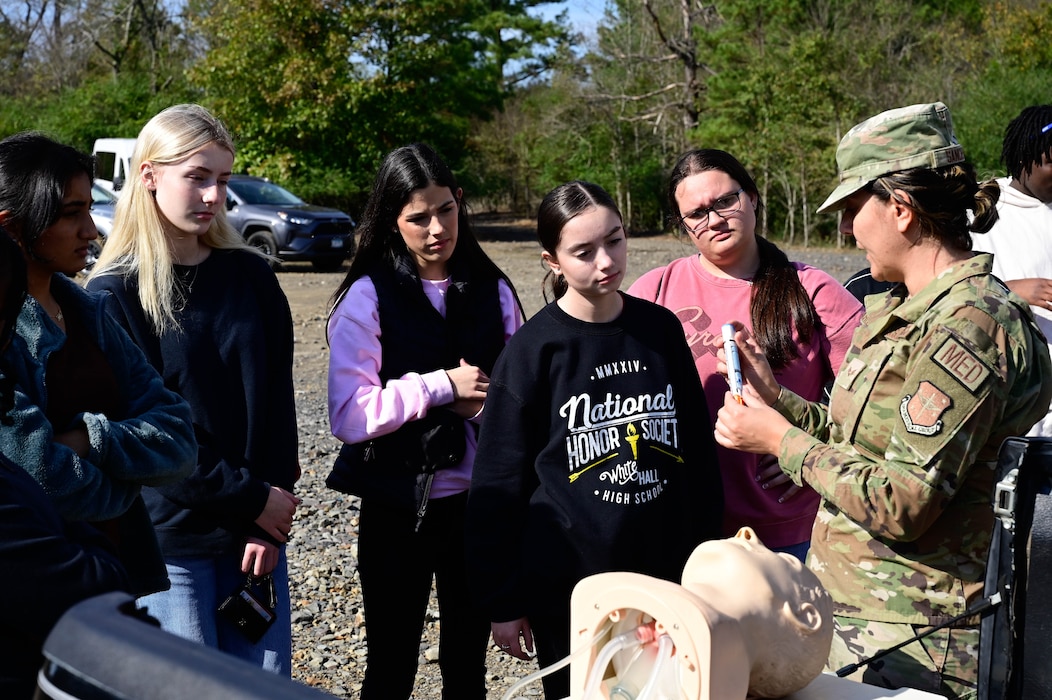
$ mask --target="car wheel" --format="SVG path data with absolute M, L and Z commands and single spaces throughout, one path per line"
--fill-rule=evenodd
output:
M 334 272 L 340 269 L 343 264 L 344 259 L 341 257 L 331 257 L 329 258 L 321 258 L 310 261 L 315 271 L 324 272 Z
M 277 268 L 280 262 L 277 258 L 277 246 L 276 241 L 272 233 L 266 230 L 260 230 L 252 233 L 247 239 L 247 243 L 274 259 L 271 263 L 271 268 Z

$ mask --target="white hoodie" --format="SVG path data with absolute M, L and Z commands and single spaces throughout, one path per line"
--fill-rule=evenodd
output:
M 994 253 L 993 273 L 1004 281 L 1031 278 L 1052 278 L 1052 202 L 1043 202 L 1010 186 L 1011 178 L 998 179 L 1001 191 L 998 207 L 999 220 L 987 234 L 972 234 L 973 248 L 977 251 Z M 1052 311 L 1043 307 L 1031 306 L 1041 330 L 1048 339 L 1052 339 Z M 1052 409 L 1047 415 L 1032 428 L 1028 435 L 1052 436 Z

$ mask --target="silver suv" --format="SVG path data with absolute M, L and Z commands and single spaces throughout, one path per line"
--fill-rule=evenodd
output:
M 290 192 L 264 178 L 242 175 L 232 175 L 228 184 L 227 199 L 227 220 L 244 236 L 248 243 L 283 261 L 309 261 L 319 271 L 334 271 L 353 253 L 355 245 L 354 234 L 356 223 L 352 217 L 340 210 L 308 204 Z

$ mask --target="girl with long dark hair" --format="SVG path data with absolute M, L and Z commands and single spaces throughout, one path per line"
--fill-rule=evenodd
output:
M 445 700 L 484 700 L 487 619 L 468 593 L 464 560 L 464 514 L 476 445 L 476 430 L 487 395 L 488 376 L 505 344 L 522 323 L 521 308 L 509 278 L 487 257 L 472 232 L 462 192 L 449 168 L 429 146 L 414 143 L 388 153 L 379 170 L 359 226 L 360 242 L 349 271 L 335 293 L 327 325 L 330 349 L 329 412 L 332 433 L 345 444 L 326 484 L 334 489 L 362 497 L 358 541 L 358 569 L 362 587 L 368 652 L 362 700 L 408 698 L 412 693 L 426 608 L 434 578 L 441 618 L 439 657 Z
M 751 330 L 783 383 L 809 399 L 818 400 L 840 366 L 862 311 L 860 303 L 826 272 L 790 261 L 784 252 L 756 231 L 762 204 L 755 181 L 741 163 L 726 151 L 699 148 L 682 155 L 672 170 L 668 186 L 668 204 L 674 226 L 691 240 L 699 252 L 644 274 L 629 288 L 629 293 L 665 306 L 677 314 L 694 356 L 697 371 L 706 389 L 710 414 L 714 416 L 728 387 L 716 369 L 716 352 L 724 345 L 720 327 L 730 319 L 741 319 Z M 819 497 L 812 490 L 795 486 L 779 471 L 774 456 L 719 450 L 725 495 L 723 537 L 733 536 L 743 526 L 751 526 L 767 546 L 805 558 Z
M 111 539 L 129 573 L 132 592 L 141 595 L 166 589 L 169 583 L 156 537 L 140 493 L 143 486 L 158 487 L 178 481 L 190 471 L 197 448 L 186 402 L 169 389 L 120 325 L 105 315 L 101 298 L 88 293 L 71 278 L 84 268 L 90 242 L 98 236 L 90 214 L 92 166 L 90 157 L 39 133 L 25 132 L 0 140 L 0 235 L 12 237 L 23 255 L 27 295 L 18 317 L 15 337 L 4 351 L 0 380 L 12 386 L 4 400 L 11 404 L 6 416 L 12 425 L 0 429 L 0 451 L 39 482 L 66 520 L 91 522 Z
M 620 213 L 609 194 L 593 183 L 570 181 L 546 195 L 538 212 L 538 235 L 550 273 L 545 285 L 556 297 L 516 334 L 494 369 L 468 506 L 468 555 L 472 582 L 490 617 L 494 641 L 503 651 L 522 659 L 535 648 L 541 667 L 548 667 L 570 653 L 570 594 L 577 582 L 592 574 L 610 571 L 633 571 L 678 582 L 684 563 L 699 542 L 718 536 L 722 507 L 722 491 L 712 435 L 697 427 L 710 424 L 704 394 L 677 320 L 665 309 L 619 292 L 627 268 L 627 237 Z M 569 695 L 569 672 L 565 669 L 544 677 L 545 697 L 559 700 Z

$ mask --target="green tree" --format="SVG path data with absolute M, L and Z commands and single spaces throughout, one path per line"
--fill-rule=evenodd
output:
M 188 89 L 183 73 L 192 50 L 182 41 L 177 5 L 153 0 L 30 0 L 22 3 L 0 1 L 0 36 L 7 51 L 0 51 L 0 91 L 7 97 L 0 105 L 0 133 L 7 134 L 26 129 L 41 130 L 87 151 L 98 136 L 133 136 L 154 111 L 173 103 L 196 97 Z
M 82 34 L 94 51 L 93 59 L 114 79 L 127 72 L 147 78 L 150 89 L 155 92 L 166 89 L 173 77 L 181 74 L 192 57 L 192 48 L 186 44 L 182 23 L 177 14 L 183 4 L 166 3 L 161 0 L 85 0 L 87 5 L 82 17 Z
M 978 67 L 978 71 L 963 81 L 958 92 L 959 97 L 952 106 L 957 132 L 968 156 L 976 165 L 982 177 L 1007 174 L 1000 160 L 1001 148 L 1006 126 L 1026 106 L 1052 103 L 1052 46 L 1046 38 L 1052 35 L 1052 2 L 1035 3 L 991 3 L 986 7 L 983 22 L 986 40 L 976 48 L 971 58 Z
M 0 91 L 17 98 L 57 93 L 77 87 L 102 75 L 117 76 L 123 72 L 131 72 L 150 77 L 155 92 L 165 87 L 185 68 L 187 52 L 182 43 L 178 18 L 172 14 L 179 7 L 156 0 L 28 0 L 18 3 L 0 0 L 0 35 L 4 48 L 0 53 Z
M 240 140 L 240 164 L 252 171 L 299 183 L 298 188 L 321 199 L 366 192 L 379 161 L 390 149 L 412 141 L 428 141 L 456 167 L 465 161 L 472 118 L 484 118 L 500 108 L 510 88 L 541 68 L 546 50 L 566 37 L 556 24 L 531 19 L 526 11 L 539 3 L 532 0 L 446 0 L 358 2 L 351 0 L 265 0 L 255 3 L 218 3 L 198 28 L 210 47 L 205 57 L 193 70 L 193 81 L 205 91 L 209 104 L 228 121 Z

